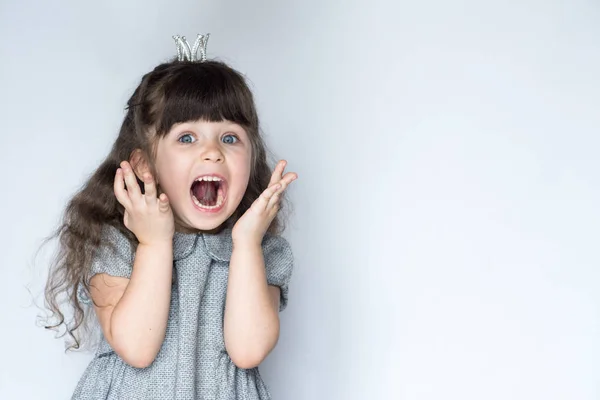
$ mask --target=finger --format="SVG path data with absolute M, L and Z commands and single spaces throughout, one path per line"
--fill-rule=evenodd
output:
M 267 208 L 268 209 L 275 207 L 278 207 L 281 199 L 282 194 L 283 194 L 287 187 L 289 183 L 283 180 L 279 183 L 280 187 L 278 190 L 274 191 L 276 192 L 271 196 L 268 203 Z
M 287 173 L 282 179 L 282 180 L 278 182 L 281 186 L 280 189 L 275 192 L 274 196 L 283 193 L 292 182 L 297 179 L 297 174 L 295 173 Z
M 153 178 L 151 174 L 146 174 L 143 176 L 144 188 L 145 190 L 144 197 L 147 204 L 152 205 L 156 203 L 157 199 L 157 192 L 155 183 Z
M 268 208 L 277 207 L 280 200 L 282 194 L 293 181 L 297 179 L 297 173 L 287 173 L 279 183 L 281 186 L 272 196 L 269 201 Z
M 287 164 L 287 160 L 280 160 L 276 166 L 273 172 L 269 185 L 270 186 L 280 181 L 282 177 L 284 171 Z
M 275 193 L 281 188 L 281 184 L 277 183 L 274 185 L 272 185 L 262 192 L 258 199 L 258 202 L 262 208 L 266 208 L 268 205 L 270 200 Z
M 295 181 L 298 177 L 297 173 L 293 172 L 288 172 L 283 176 L 281 181 L 279 182 L 283 184 L 285 181 L 285 186 L 288 186 L 291 182 Z
M 159 210 L 162 212 L 168 212 L 170 209 L 170 204 L 168 198 L 166 194 L 162 193 L 158 198 L 159 204 Z
M 280 189 L 275 193 L 273 195 L 269 200 L 268 205 L 265 207 L 269 210 L 270 209 L 278 208 L 280 204 L 281 196 L 283 192 L 284 191 Z
M 126 185 L 130 200 L 133 202 L 131 203 L 141 200 L 141 196 L 142 196 L 140 188 L 135 175 L 129 163 L 125 161 L 121 163 L 121 165 L 123 171 L 125 183 Z
M 131 202 L 128 194 L 125 188 L 123 173 L 122 169 L 118 168 L 115 175 L 114 184 L 114 192 L 117 199 L 120 204 L 127 209 L 131 207 Z

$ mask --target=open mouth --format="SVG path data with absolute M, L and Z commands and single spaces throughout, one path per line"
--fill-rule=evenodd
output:
M 224 203 L 226 197 L 227 187 L 226 181 L 222 178 L 214 175 L 212 176 L 203 176 L 196 179 L 191 186 L 191 192 L 192 198 L 196 206 L 202 209 L 209 210 L 215 210 L 220 208 Z

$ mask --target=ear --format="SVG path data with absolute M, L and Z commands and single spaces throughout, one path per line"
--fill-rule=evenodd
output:
M 140 149 L 136 149 L 131 153 L 130 157 L 129 162 L 138 179 L 143 182 L 143 176 L 146 174 L 152 174 L 149 162 L 144 152 Z

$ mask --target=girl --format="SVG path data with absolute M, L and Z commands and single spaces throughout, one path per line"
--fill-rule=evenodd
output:
M 79 349 L 79 330 L 92 306 L 103 333 L 94 357 L 76 388 L 72 399 L 270 399 L 257 367 L 275 346 L 279 335 L 278 311 L 286 307 L 293 257 L 288 243 L 279 235 L 282 226 L 278 214 L 285 189 L 298 175 L 284 172 L 286 161 L 279 161 L 273 173 L 269 170 L 253 97 L 242 75 L 223 63 L 215 61 L 181 59 L 181 55 L 146 74 L 128 102 L 127 112 L 111 153 L 69 203 L 57 235 L 60 241 L 59 254 L 49 276 L 46 291 L 47 304 L 59 321 L 52 328 L 64 325 Z M 61 296 L 67 296 L 75 316 L 67 323 L 59 307 Z

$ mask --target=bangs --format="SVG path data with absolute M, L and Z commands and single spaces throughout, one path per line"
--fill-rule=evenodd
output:
M 164 108 L 156 124 L 158 136 L 165 136 L 175 124 L 191 121 L 204 120 L 211 122 L 218 122 L 226 120 L 239 124 L 245 128 L 256 129 L 257 118 L 252 95 L 243 77 L 234 70 L 218 62 L 208 61 L 199 63 L 186 63 L 181 65 L 181 69 L 173 74 L 170 80 L 165 83 L 163 95 Z

